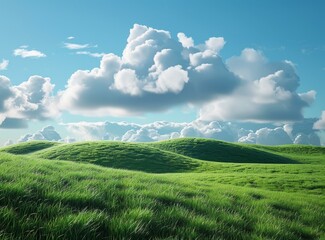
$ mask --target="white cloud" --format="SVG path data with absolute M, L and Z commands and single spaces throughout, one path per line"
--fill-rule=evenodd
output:
M 71 134 L 75 136 L 80 140 L 118 140 L 132 142 L 142 142 L 166 140 L 181 137 L 198 137 L 213 138 L 228 141 L 237 141 L 240 130 L 230 123 L 206 122 L 198 120 L 188 123 L 182 123 L 159 121 L 147 124 L 138 124 L 122 122 L 97 122 L 93 123 L 85 122 L 63 124 Z
M 213 51 L 211 52 L 216 52 L 218 53 L 224 46 L 226 42 L 225 41 L 223 37 L 213 37 L 209 38 L 205 43 L 207 51 L 208 50 Z
M 71 50 L 76 50 L 88 48 L 94 47 L 96 47 L 89 44 L 84 44 L 68 43 L 64 43 L 64 47 Z
M 6 70 L 9 64 L 9 60 L 3 59 L 1 63 L 0 61 L 0 72 L 2 70 Z
M 104 56 L 105 55 L 107 54 L 105 53 L 95 53 L 87 51 L 77 51 L 76 54 L 79 55 L 85 55 L 97 58 L 100 58 Z
M 46 57 L 46 55 L 40 51 L 36 50 L 27 50 L 28 46 L 27 46 L 23 45 L 25 46 L 20 46 L 20 48 L 15 49 L 13 53 L 15 56 L 19 56 L 23 58 L 39 58 Z
M 33 134 L 27 134 L 19 138 L 18 142 L 24 142 L 36 140 L 40 140 L 55 141 L 60 141 L 61 139 L 61 137 L 58 132 L 56 132 L 54 127 L 53 126 L 49 126 L 45 127 L 41 130 Z
M 130 130 L 125 133 L 122 137 L 122 141 L 131 142 L 150 142 L 154 141 L 154 137 L 158 134 L 157 133 L 155 130 L 151 129 L 142 128 L 138 130 Z
M 313 128 L 319 130 L 325 130 L 325 111 L 322 111 L 322 114 L 320 118 L 317 122 L 314 123 Z
M 242 83 L 233 93 L 209 103 L 202 108 L 200 112 L 200 118 L 206 120 L 234 120 L 275 122 L 273 121 L 295 121 L 303 118 L 302 110 L 309 105 L 315 100 L 316 91 L 310 91 L 306 93 L 298 94 L 296 91 L 299 85 L 299 78 L 295 72 L 293 64 L 287 61 L 279 62 L 269 62 L 260 52 L 253 49 L 244 49 L 239 57 L 233 57 L 226 61 L 230 70 L 242 78 Z
M 72 40 L 76 37 L 72 36 L 67 37 L 68 40 Z
M 203 50 L 199 47 L 184 48 L 178 41 L 172 38 L 169 32 L 135 24 L 131 30 L 122 57 L 112 54 L 103 55 L 100 66 L 89 71 L 79 70 L 72 74 L 68 82 L 67 88 L 59 93 L 61 108 L 76 113 L 86 115 L 130 115 L 165 110 L 176 105 L 189 103 L 200 104 L 227 93 L 233 90 L 239 82 L 238 78 L 228 70 L 217 53 L 223 45 L 221 39 L 210 38 L 205 44 Z M 196 54 L 195 59 L 197 65 L 193 66 L 191 56 Z
M 26 121 L 34 119 L 42 120 L 54 117 L 59 114 L 55 98 L 53 95 L 54 86 L 51 82 L 50 78 L 46 78 L 34 75 L 30 77 L 27 81 L 15 86 L 13 86 L 8 78 L 4 76 L 0 76 L 0 118 L 5 119 L 1 122 L 0 127 L 11 128 L 15 127 L 20 128 L 26 126 Z
M 141 93 L 141 83 L 138 79 L 134 70 L 130 69 L 123 69 L 114 75 L 114 83 L 113 87 L 123 93 L 128 94 L 132 96 L 140 95 Z
M 239 139 L 238 138 L 238 142 L 254 144 L 270 145 L 274 145 L 291 144 L 293 143 L 292 139 L 289 136 L 284 130 L 283 127 L 278 127 L 273 129 L 267 128 L 262 128 L 258 130 L 254 133 L 254 132 L 249 133 L 247 136 L 244 136 Z
M 320 145 L 320 139 L 316 131 L 311 128 L 316 119 L 305 119 L 304 121 L 296 123 L 292 123 L 281 126 L 274 126 L 270 124 L 256 124 L 252 123 L 248 124 L 237 122 L 236 123 L 226 122 L 207 121 L 197 120 L 190 122 L 185 122 L 181 123 L 161 121 L 145 124 L 139 124 L 123 122 L 81 122 L 61 124 L 66 128 L 70 135 L 70 137 L 61 138 L 52 126 L 48 126 L 33 134 L 27 134 L 18 141 L 44 140 L 64 142 L 68 143 L 83 140 L 114 140 L 130 142 L 148 142 L 172 139 L 183 137 L 194 137 L 209 138 L 233 142 L 238 142 L 254 144 L 274 145 L 289 144 L 295 143 L 296 144 Z
M 187 37 L 184 33 L 181 32 L 177 34 L 178 39 L 180 43 L 181 43 L 184 48 L 189 48 L 194 46 L 194 42 L 192 38 L 191 37 Z
M 169 67 L 169 68 L 161 72 L 156 82 L 154 87 L 150 89 L 148 86 L 147 90 L 157 93 L 165 93 L 169 92 L 178 93 L 182 91 L 184 87 L 184 86 L 188 81 L 189 80 L 188 76 L 188 72 L 182 69 L 180 65 L 176 65 L 176 66 Z

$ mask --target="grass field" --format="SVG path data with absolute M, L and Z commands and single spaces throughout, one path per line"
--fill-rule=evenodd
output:
M 35 142 L 23 143 L 0 149 L 0 239 L 325 239 L 325 147 L 285 146 L 274 147 L 234 144 L 204 139 L 188 138 L 152 143 L 88 142 L 69 144 L 62 144 L 47 142 Z

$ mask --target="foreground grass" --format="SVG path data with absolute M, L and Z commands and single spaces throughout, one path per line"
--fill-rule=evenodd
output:
M 180 173 L 163 175 L 112 169 L 86 164 L 55 160 L 49 161 L 22 156 L 0 153 L 0 239 L 122 239 L 156 239 L 161 238 L 186 239 L 317 239 L 324 236 L 325 208 L 324 196 L 312 195 L 301 193 L 286 193 L 221 184 L 200 177 L 194 178 L 195 173 L 185 174 Z

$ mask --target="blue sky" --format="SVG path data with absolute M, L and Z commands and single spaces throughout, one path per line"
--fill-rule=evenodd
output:
M 204 44 L 211 37 L 222 37 L 224 42 L 220 48 L 213 46 L 215 53 L 230 72 L 240 76 L 238 65 L 244 49 L 252 49 L 256 52 L 249 51 L 243 52 L 252 55 L 262 61 L 267 60 L 275 71 L 267 75 L 273 74 L 277 71 L 290 68 L 289 73 L 298 75 L 295 80 L 300 86 L 289 93 L 309 93 L 306 98 L 313 98 L 311 91 L 316 91 L 316 97 L 305 106 L 294 103 L 290 109 L 283 108 L 282 112 L 287 111 L 287 116 L 271 117 L 276 105 L 269 110 L 269 114 L 252 111 L 252 115 L 232 114 L 220 109 L 222 99 L 238 89 L 235 80 L 229 91 L 216 90 L 213 94 L 219 100 L 213 105 L 214 96 L 201 101 L 192 99 L 187 96 L 179 97 L 192 81 L 191 77 L 177 86 L 159 85 L 148 94 L 144 89 L 128 91 L 131 81 L 121 81 L 122 98 L 113 101 L 126 102 L 138 93 L 149 98 L 130 104 L 118 105 L 129 114 L 133 108 L 138 112 L 127 116 L 104 110 L 101 116 L 88 111 L 80 113 L 81 101 L 71 103 L 71 93 L 67 91 L 65 100 L 71 104 L 51 114 L 47 113 L 40 116 L 19 114 L 7 109 L 2 111 L 2 118 L 19 118 L 27 120 L 28 128 L 0 128 L 0 144 L 9 139 L 16 141 L 21 135 L 34 132 L 47 125 L 53 125 L 63 136 L 74 135 L 64 124 L 83 121 L 87 122 L 122 121 L 144 124 L 148 124 L 156 121 L 181 122 L 191 122 L 203 115 L 207 121 L 243 121 L 277 123 L 296 122 L 300 111 L 305 118 L 320 118 L 325 108 L 325 42 L 324 18 L 325 4 L 322 0 L 308 1 L 238 1 L 144 1 L 69 1 L 63 2 L 33 0 L 29 1 L 1 0 L 0 19 L 1 38 L 0 43 L 0 75 L 6 76 L 10 81 L 11 86 L 18 86 L 34 75 L 50 78 L 50 82 L 55 85 L 50 94 L 56 98 L 59 91 L 65 91 L 68 80 L 78 70 L 90 70 L 100 66 L 101 57 L 91 57 L 88 53 L 112 53 L 121 57 L 131 30 L 136 23 L 156 30 L 164 30 L 169 32 L 173 40 L 178 41 L 177 34 L 181 32 L 194 40 L 194 45 Z M 234 107 L 236 98 L 242 101 L 250 100 L 242 95 L 233 95 L 223 106 Z M 172 102 L 167 104 L 154 103 L 150 106 L 143 107 L 138 105 L 150 101 Z M 199 96 L 203 98 L 209 94 L 209 88 L 203 86 Z M 22 54 L 33 50 L 38 51 L 34 57 L 22 57 Z M 67 49 L 67 43 L 80 45 L 78 49 Z M 130 78 L 130 70 L 120 74 L 123 79 Z M 96 106 L 92 105 L 93 109 L 104 103 L 106 108 L 111 102 L 102 103 L 98 100 Z M 270 96 L 257 96 L 259 103 L 261 97 L 270 102 Z M 277 100 L 278 108 L 289 103 Z M 59 105 L 47 102 L 47 109 Z M 174 67 L 167 77 L 178 73 Z M 254 73 L 260 79 L 268 76 Z M 131 98 L 123 99 L 123 94 L 129 94 Z M 142 80 L 137 67 L 136 77 Z M 211 86 L 222 89 L 224 84 Z M 257 108 L 268 110 L 260 103 Z M 280 65 L 286 60 L 291 64 Z M 162 111 L 154 111 L 163 105 Z M 186 69 L 182 64 L 182 75 Z M 247 65 L 254 71 L 255 66 Z M 211 115 L 210 111 L 220 111 Z M 92 94 L 97 95 L 90 87 Z M 166 98 L 160 97 L 166 94 Z M 275 69 L 280 64 L 279 69 Z M 256 92 L 260 90 L 250 90 Z

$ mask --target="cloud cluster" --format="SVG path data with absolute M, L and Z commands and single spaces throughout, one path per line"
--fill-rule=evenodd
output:
M 184 124 L 168 123 L 159 123 L 143 125 L 120 123 L 79 123 L 75 126 L 71 124 L 66 126 L 74 133 L 83 132 L 86 139 L 116 139 L 126 141 L 152 141 L 177 137 L 192 136 L 216 138 L 229 141 L 237 141 L 272 144 L 271 138 L 276 139 L 282 137 L 279 143 L 294 142 L 312 142 L 316 138 L 309 132 L 288 133 L 283 127 L 277 128 L 268 126 L 255 129 L 240 128 L 236 125 L 225 123 L 225 121 L 276 122 L 293 122 L 303 119 L 302 111 L 314 101 L 317 92 L 298 93 L 299 80 L 293 63 L 287 60 L 275 62 L 268 60 L 261 52 L 254 49 L 244 49 L 239 56 L 232 57 L 225 61 L 220 56 L 220 52 L 226 43 L 222 37 L 211 37 L 201 44 L 196 44 L 192 38 L 178 32 L 176 39 L 167 31 L 136 24 L 130 30 L 126 45 L 121 56 L 113 54 L 95 53 L 89 52 L 87 48 L 96 47 L 89 44 L 81 44 L 65 42 L 64 46 L 78 54 L 101 58 L 100 65 L 90 70 L 78 70 L 71 75 L 65 88 L 53 96 L 53 85 L 48 77 L 32 76 L 26 81 L 16 86 L 12 86 L 8 78 L 0 75 L 0 127 L 23 127 L 25 120 L 37 119 L 41 120 L 57 116 L 60 111 L 91 116 L 108 115 L 125 116 L 166 110 L 181 104 L 190 104 L 200 108 L 199 120 Z M 46 55 L 36 50 L 28 50 L 28 46 L 22 46 L 14 51 L 15 56 L 28 57 L 45 57 Z M 324 120 L 315 123 L 315 129 L 324 128 Z M 161 129 L 167 129 L 172 126 L 173 131 L 161 133 Z M 6 67 L 6 62 L 0 64 Z M 67 41 L 75 38 L 68 37 Z
M 46 54 L 42 53 L 41 51 L 35 50 L 28 50 L 28 46 L 20 46 L 19 48 L 15 49 L 13 53 L 15 56 L 19 56 L 23 58 L 39 58 L 46 57 Z
M 135 24 L 131 30 L 122 56 L 111 54 L 104 55 L 101 61 L 100 66 L 89 71 L 85 70 L 79 70 L 72 74 L 68 82 L 67 88 L 60 92 L 60 108 L 76 113 L 88 115 L 128 115 L 165 110 L 178 104 L 191 103 L 202 103 L 231 92 L 239 83 L 239 78 L 229 71 L 218 54 L 225 42 L 222 38 L 210 38 L 203 44 L 195 46 L 191 38 L 187 38 L 183 33 L 178 33 L 178 40 L 173 39 L 169 32 Z
M 232 57 L 226 61 L 228 68 L 234 73 L 242 79 L 242 83 L 233 93 L 209 103 L 202 108 L 200 112 L 200 118 L 206 120 L 237 120 L 262 122 L 265 121 L 294 121 L 303 119 L 302 109 L 310 105 L 315 100 L 316 91 L 310 91 L 306 93 L 298 94 L 296 91 L 299 85 L 299 78 L 296 73 L 293 63 L 289 61 L 275 62 L 271 62 L 260 52 L 253 49 L 244 49 L 240 56 Z
M 19 142 L 24 142 L 36 140 L 40 140 L 55 141 L 59 141 L 61 140 L 61 136 L 58 134 L 53 126 L 48 126 L 46 127 L 45 127 L 41 130 L 33 134 L 27 134 L 21 137 L 18 141 Z
M 284 125 L 280 127 L 261 125 L 255 125 L 255 130 L 247 128 L 247 125 L 239 123 L 196 120 L 192 122 L 186 122 L 182 123 L 159 121 L 147 124 L 138 124 L 122 122 L 97 122 L 93 123 L 87 122 L 72 123 L 64 124 L 68 131 L 79 140 L 116 140 L 130 142 L 150 142 L 185 137 L 195 137 L 210 138 L 232 142 L 237 142 L 268 145 L 295 144 L 320 145 L 320 139 L 312 128 L 315 119 L 306 119 L 298 123 Z
M 33 75 L 26 81 L 17 86 L 13 86 L 8 78 L 4 76 L 0 76 L 0 127 L 20 128 L 25 124 L 22 122 L 34 119 L 43 120 L 56 116 L 58 112 L 55 106 L 55 101 L 52 95 L 54 86 L 51 82 L 49 78 Z
M 0 72 L 2 70 L 6 70 L 9 64 L 9 60 L 3 59 L 0 63 Z
M 269 145 L 273 145 L 292 144 L 293 142 L 289 135 L 284 131 L 283 127 L 278 127 L 273 129 L 267 128 L 262 128 L 258 130 L 254 133 L 255 132 L 251 132 L 246 136 L 244 136 L 239 139 L 238 138 L 238 142 L 256 144 Z

